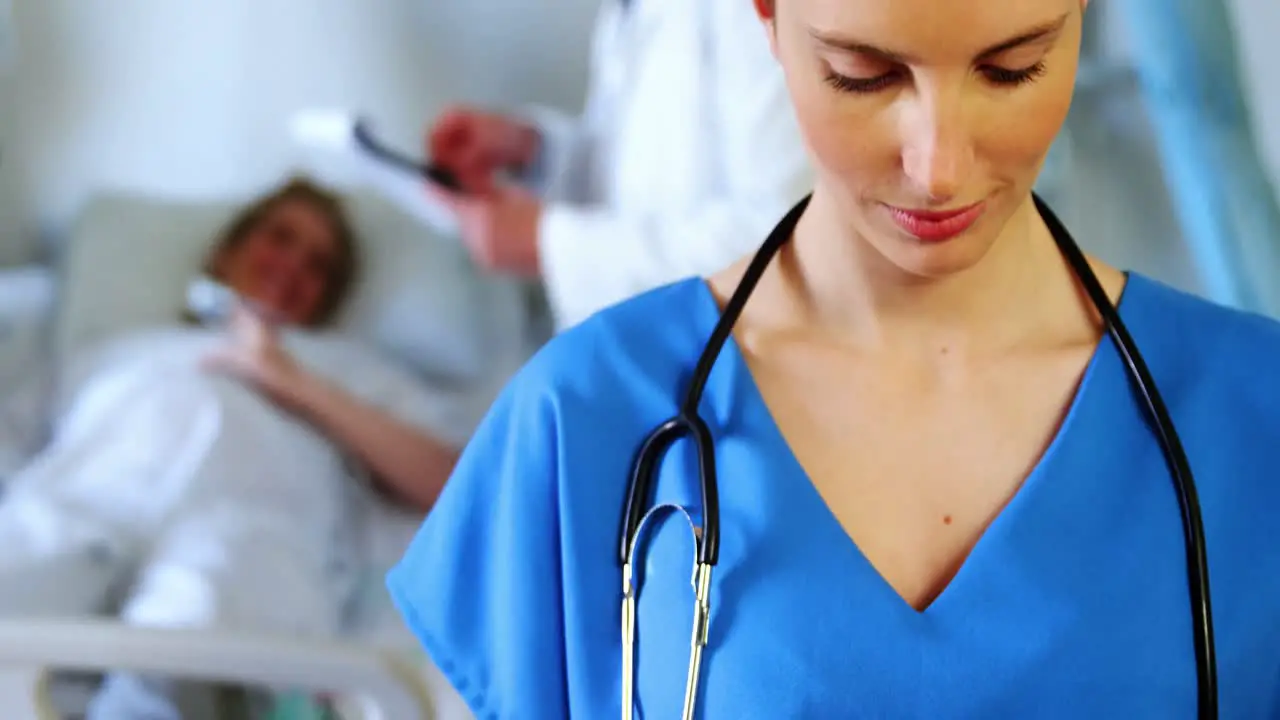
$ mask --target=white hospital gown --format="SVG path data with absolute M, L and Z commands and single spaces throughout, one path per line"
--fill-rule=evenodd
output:
M 255 629 L 315 635 L 337 632 L 360 567 L 357 514 L 367 511 L 367 492 L 352 482 L 349 460 L 318 432 L 234 380 L 209 375 L 197 368 L 198 359 L 217 339 L 199 330 L 150 334 L 119 345 L 94 361 L 49 449 L 14 479 L 0 506 L 0 577 L 19 578 L 31 568 L 90 553 L 111 559 L 132 584 L 120 614 L 129 622 L 154 626 Z M 298 360 L 364 398 L 448 440 L 464 440 L 484 404 L 432 395 L 420 382 L 359 344 L 332 337 L 304 335 L 287 339 Z M 97 610 L 117 575 L 73 598 L 62 592 L 67 611 Z

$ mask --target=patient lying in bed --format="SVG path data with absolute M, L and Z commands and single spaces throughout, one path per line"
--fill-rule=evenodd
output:
M 436 497 L 479 410 L 445 389 L 431 393 L 420 381 L 358 343 L 322 331 L 338 310 L 354 277 L 356 244 L 338 202 L 314 185 L 295 180 L 247 209 L 214 246 L 206 270 L 251 302 L 259 312 L 237 311 L 226 329 L 209 330 L 192 327 L 149 332 L 122 341 L 88 359 L 76 396 L 48 448 L 13 479 L 0 504 L 0 575 L 89 548 L 119 559 L 126 590 L 120 613 L 126 621 L 143 625 L 221 627 L 317 635 L 335 632 L 352 589 L 353 517 L 366 490 L 352 476 L 369 478 L 377 494 L 425 512 Z M 160 683 L 121 676 L 109 680 L 90 717 L 178 717 Z M 106 600 L 108 586 L 84 590 L 100 596 L 70 599 L 88 608 Z

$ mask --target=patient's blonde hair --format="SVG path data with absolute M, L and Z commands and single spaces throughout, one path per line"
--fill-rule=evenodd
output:
M 203 265 L 204 272 L 213 278 L 221 280 L 218 270 L 220 260 L 236 250 L 248 235 L 280 205 L 293 202 L 305 202 L 327 219 L 335 239 L 337 255 L 318 308 L 308 325 L 314 327 L 324 326 L 332 321 L 347 299 L 358 276 L 359 264 L 357 237 L 349 220 L 342 200 L 338 194 L 302 176 L 294 176 L 276 188 L 261 196 L 242 209 L 219 233 Z

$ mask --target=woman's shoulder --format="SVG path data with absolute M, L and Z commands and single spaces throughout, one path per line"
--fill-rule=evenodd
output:
M 692 368 L 719 316 L 719 310 L 704 280 L 700 278 L 689 278 L 651 290 L 602 310 L 551 339 L 522 367 L 509 384 L 513 391 L 526 395 L 553 395 L 561 399 L 586 394 L 598 397 L 602 392 L 621 393 L 629 396 L 655 387 L 669 388 Z
M 1280 371 L 1280 322 L 1259 314 L 1230 308 L 1144 278 L 1137 278 L 1132 308 L 1121 306 L 1121 313 L 1150 369 L 1192 470 L 1211 552 L 1215 589 L 1228 596 L 1239 593 L 1264 596 L 1275 588 L 1259 585 L 1259 578 L 1274 577 L 1280 556 L 1265 539 L 1273 533 L 1274 521 L 1268 510 L 1280 504 L 1280 487 L 1275 472 L 1280 462 Z
M 1180 289 L 1142 274 L 1130 273 L 1126 296 L 1131 292 L 1139 297 L 1137 301 L 1146 313 L 1159 312 L 1180 323 L 1188 323 L 1193 327 L 1211 332 L 1214 327 L 1227 332 L 1237 340 L 1275 344 L 1280 342 L 1280 320 L 1257 313 L 1230 307 L 1184 289 Z
M 1220 370 L 1225 363 L 1241 367 L 1253 363 L 1273 364 L 1280 355 L 1280 321 L 1261 314 L 1228 307 L 1141 275 L 1132 274 L 1121 305 L 1121 314 L 1137 337 L 1141 335 L 1147 342 L 1160 345 L 1185 364 L 1194 364 L 1201 368 L 1207 362 Z M 1134 295 L 1133 308 L 1127 307 L 1130 293 Z
M 1161 387 L 1171 405 L 1182 405 L 1199 413 L 1217 412 L 1224 421 L 1260 422 L 1272 427 L 1280 426 L 1280 374 L 1275 369 L 1280 357 L 1280 321 L 1257 313 L 1231 308 L 1142 276 L 1133 275 L 1121 305 L 1121 315 Z

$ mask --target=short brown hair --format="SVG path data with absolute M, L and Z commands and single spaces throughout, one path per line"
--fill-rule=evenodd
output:
M 203 264 L 204 272 L 218 279 L 218 264 L 227 253 L 234 251 L 253 230 L 280 205 L 290 202 L 302 202 L 308 204 L 323 215 L 331 227 L 337 246 L 337 256 L 314 317 L 307 324 L 311 326 L 322 326 L 331 322 L 347 299 L 358 276 L 359 264 L 357 237 L 349 220 L 341 196 L 303 176 L 294 176 L 244 207 L 219 233 Z

